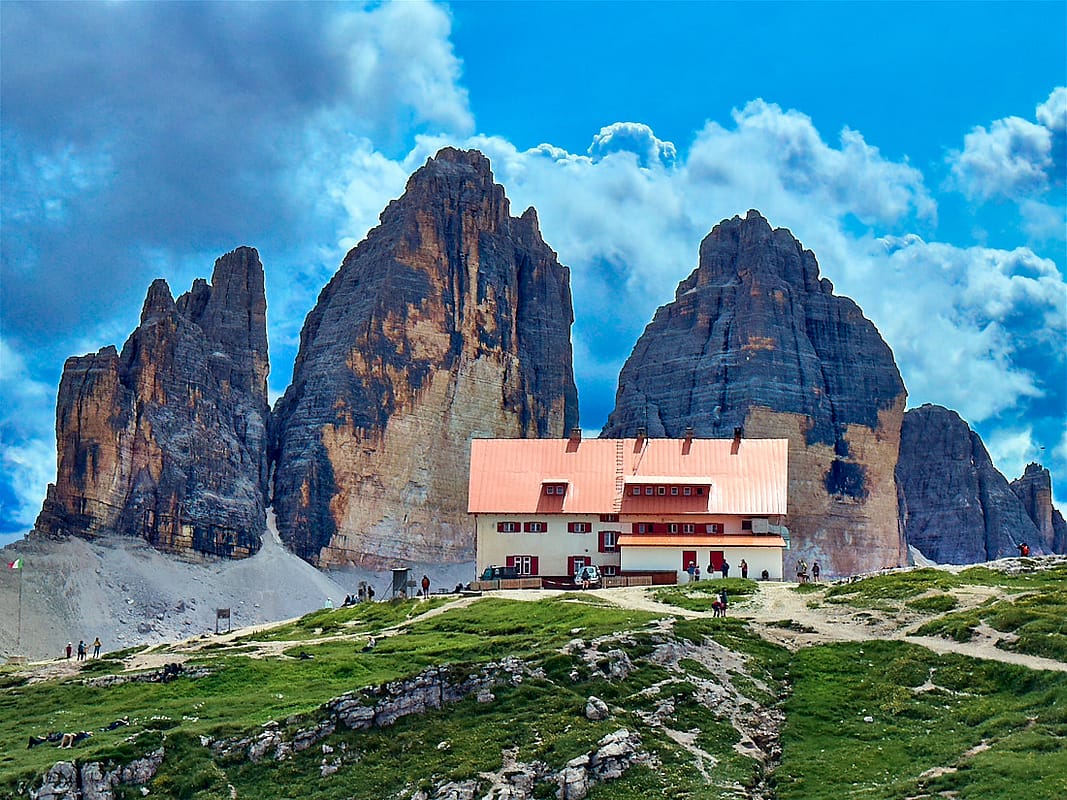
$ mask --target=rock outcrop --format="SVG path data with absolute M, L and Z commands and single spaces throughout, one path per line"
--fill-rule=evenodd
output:
M 788 525 L 792 534 L 792 549 L 786 553 L 787 562 L 818 560 L 826 573 L 851 573 L 901 564 L 907 559 L 898 519 L 894 473 L 906 392 L 891 352 L 874 326 L 851 299 L 834 295 L 831 282 L 819 276 L 817 260 L 786 229 L 773 229 L 757 211 L 722 222 L 701 242 L 699 267 L 678 287 L 674 301 L 658 309 L 621 372 L 615 407 L 601 435 L 609 437 L 633 436 L 642 428 L 651 436 L 681 437 L 690 426 L 697 436 L 728 437 L 739 427 L 748 438 L 789 438 Z
M 481 153 L 445 148 L 410 177 L 404 195 L 384 209 L 380 223 L 346 258 L 305 321 L 291 385 L 276 407 L 271 438 L 276 470 L 274 500 L 280 534 L 292 550 L 315 565 L 389 565 L 408 558 L 462 561 L 473 554 L 473 529 L 465 513 L 471 437 L 559 437 L 577 422 L 577 394 L 573 378 L 570 332 L 572 313 L 568 271 L 542 239 L 533 208 L 513 219 L 502 187 L 494 183 L 488 160 Z
M 1005 478 L 994 466 L 979 436 L 953 411 L 939 406 L 927 404 L 905 413 L 902 429 L 900 455 L 896 472 L 900 496 L 901 515 L 908 544 L 917 548 L 924 556 L 940 563 L 966 564 L 1019 555 L 1018 544 L 1028 542 L 1034 555 L 1049 552 L 1042 544 L 1038 530 L 1023 504 Z
M 1022 503 L 1025 510 L 1037 529 L 1037 540 L 1046 552 L 1063 554 L 1067 552 L 1067 525 L 1061 512 L 1053 507 L 1050 471 L 1037 463 L 1030 463 L 1026 467 L 1023 475 L 1010 483 L 1010 487 Z
M 113 346 L 65 362 L 57 403 L 58 472 L 34 528 L 43 534 L 92 536 L 111 533 L 142 538 L 164 551 L 194 551 L 230 557 L 244 557 L 258 550 L 264 525 L 268 469 L 266 454 L 268 360 L 263 269 L 257 251 L 244 246 L 216 260 L 211 285 L 199 278 L 190 291 L 174 301 L 165 280 L 155 280 L 149 289 L 139 324 L 119 354 Z

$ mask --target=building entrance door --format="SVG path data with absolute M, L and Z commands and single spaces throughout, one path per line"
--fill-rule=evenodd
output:
M 718 572 L 720 569 L 724 561 L 724 551 L 709 551 L 709 572 Z
M 682 550 L 682 571 L 687 571 L 691 565 L 696 565 L 697 561 L 697 551 L 693 550 Z

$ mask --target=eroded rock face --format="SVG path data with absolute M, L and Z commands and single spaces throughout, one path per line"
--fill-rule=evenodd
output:
M 165 281 L 152 282 L 143 309 L 140 323 L 119 354 L 114 347 L 66 361 L 57 399 L 58 472 L 34 528 L 43 534 L 93 536 L 112 532 L 143 538 L 161 550 L 194 551 L 232 557 L 246 556 L 257 551 L 264 526 L 267 479 L 266 441 L 268 360 L 263 269 L 256 251 L 244 246 L 216 260 L 211 285 L 200 279 L 175 302 Z
M 1010 483 L 1011 489 L 1020 500 L 1037 529 L 1040 545 L 1046 552 L 1057 553 L 1067 553 L 1067 523 L 1060 511 L 1053 507 L 1052 498 L 1051 477 L 1048 469 L 1037 463 L 1030 463 L 1026 467 L 1023 475 Z
M 748 438 L 789 438 L 789 518 L 793 549 L 786 552 L 787 571 L 798 557 L 819 561 L 825 573 L 852 573 L 902 564 L 907 556 L 898 520 L 894 473 L 906 393 L 892 354 L 877 330 L 851 299 L 834 295 L 830 281 L 820 278 L 817 260 L 786 229 L 773 229 L 756 210 L 721 223 L 701 242 L 699 267 L 677 288 L 675 300 L 657 311 L 621 372 L 616 405 L 601 436 L 634 436 L 640 427 L 653 437 L 681 437 L 689 426 L 698 437 L 730 437 L 738 426 Z
M 348 254 L 305 322 L 291 386 L 276 406 L 271 440 L 276 469 L 274 500 L 280 534 L 292 550 L 315 565 L 384 565 L 411 558 L 457 561 L 473 556 L 473 530 L 465 512 L 470 437 L 559 437 L 577 422 L 577 395 L 573 377 L 570 331 L 572 311 L 568 272 L 541 238 L 534 209 L 512 218 L 502 186 L 494 184 L 488 161 L 481 153 L 447 148 L 412 175 L 403 196 L 384 209 L 379 226 Z
M 1019 555 L 1017 544 L 1028 542 L 1034 555 L 1047 552 L 1040 540 L 1038 529 L 1008 482 L 994 466 L 979 436 L 955 412 L 940 406 L 927 404 L 904 414 L 897 478 L 900 494 L 900 505 L 907 541 L 927 557 L 941 563 L 966 564 Z

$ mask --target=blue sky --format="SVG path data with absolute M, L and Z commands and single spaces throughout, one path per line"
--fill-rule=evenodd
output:
M 618 371 L 646 322 L 696 264 L 698 241 L 719 221 L 754 207 L 813 250 L 838 292 L 854 297 L 894 349 L 913 406 L 932 401 L 955 409 L 981 433 L 997 464 L 1011 478 L 1033 459 L 1053 470 L 1056 498 L 1067 498 L 1067 287 L 1065 283 L 1065 121 L 1067 105 L 1067 3 L 1051 3 L 286 3 L 4 3 L 0 19 L 0 88 L 2 152 L 0 331 L 0 544 L 28 530 L 55 473 L 54 402 L 64 359 L 126 340 L 152 278 L 165 277 L 176 295 L 210 272 L 215 257 L 245 243 L 259 248 L 267 273 L 272 396 L 282 392 L 291 375 L 300 326 L 322 286 L 414 170 L 445 143 L 484 150 L 516 213 L 536 205 L 545 239 L 572 270 L 576 320 L 573 333 L 583 428 L 597 430 L 612 407 Z

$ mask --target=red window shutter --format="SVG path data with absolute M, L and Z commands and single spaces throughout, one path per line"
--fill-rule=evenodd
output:
M 527 532 L 531 532 L 532 527 L 532 523 L 531 522 L 528 522 L 524 523 L 524 531 Z
M 539 560 L 537 556 L 531 556 L 530 560 L 531 564 L 531 575 L 535 575 L 535 576 L 539 574 L 539 567 L 538 562 Z
M 515 557 L 510 555 L 506 557 L 505 566 L 510 567 L 515 567 Z
M 497 532 L 504 532 L 504 528 L 505 524 L 504 522 L 498 522 L 497 525 Z
M 570 522 L 572 523 L 568 523 L 568 532 L 573 533 L 575 532 L 576 524 L 578 523 Z
M 598 551 L 602 553 L 607 552 L 605 542 L 605 531 L 600 531 L 598 534 Z
M 574 555 L 567 558 L 567 574 L 572 577 L 576 572 L 575 559 Z

